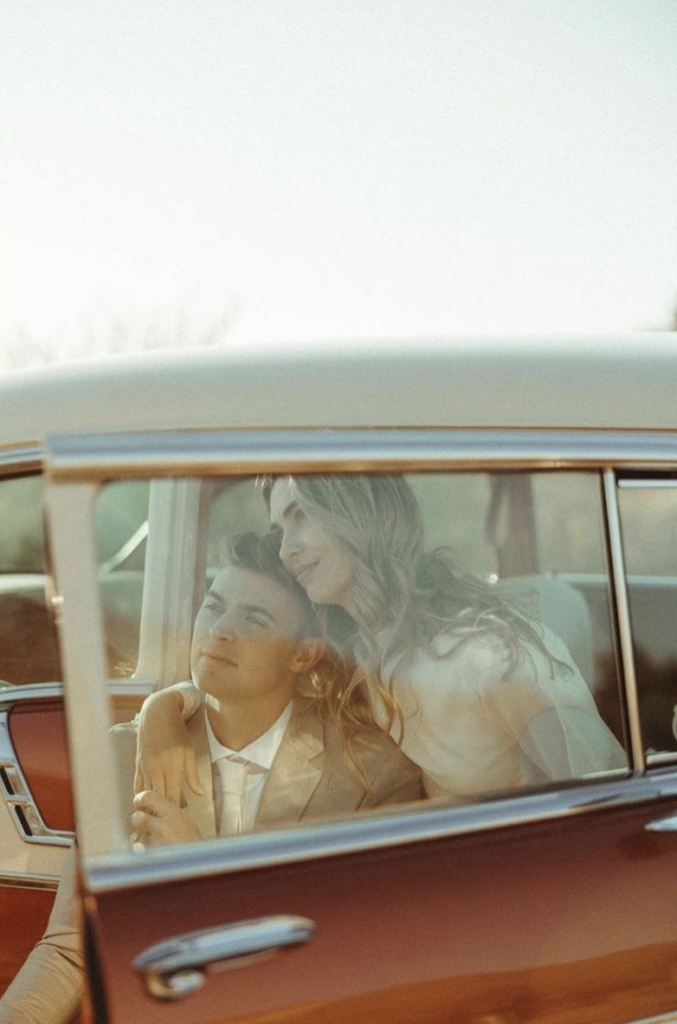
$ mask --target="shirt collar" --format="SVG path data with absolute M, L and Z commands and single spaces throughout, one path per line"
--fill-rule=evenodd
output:
M 270 770 L 291 717 L 293 704 L 291 700 L 278 718 L 266 732 L 254 740 L 241 750 L 236 751 L 221 744 L 215 736 L 209 721 L 209 716 L 205 713 L 205 720 L 209 745 L 211 762 L 214 763 L 218 760 L 225 757 L 237 757 L 250 762 L 265 770 Z

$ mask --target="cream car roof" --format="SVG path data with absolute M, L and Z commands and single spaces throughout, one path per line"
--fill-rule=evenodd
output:
M 95 433 L 150 429 L 301 426 L 514 427 L 675 429 L 677 425 L 677 336 L 669 332 L 628 336 L 484 338 L 332 343 L 319 348 L 256 354 L 212 349 L 111 358 L 94 363 L 66 364 L 25 371 L 9 371 L 0 377 L 0 445 L 40 440 L 52 433 Z

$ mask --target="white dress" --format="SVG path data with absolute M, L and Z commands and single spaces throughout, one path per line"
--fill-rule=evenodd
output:
M 390 687 L 403 713 L 402 751 L 422 769 L 427 795 L 465 799 L 483 793 L 578 777 L 627 766 L 627 755 L 599 715 L 589 689 L 561 639 L 544 626 L 537 627 L 554 662 L 532 644 L 521 642 L 517 665 L 510 670 L 510 651 L 498 633 L 472 631 L 468 627 L 437 635 L 427 651 L 419 648 L 390 673 Z M 375 710 L 378 723 L 387 729 L 388 718 L 384 703 L 376 697 Z M 396 740 L 401 739 L 397 722 L 390 730 Z

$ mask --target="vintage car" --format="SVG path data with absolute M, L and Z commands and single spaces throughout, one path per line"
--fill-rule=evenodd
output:
M 672 726 L 677 687 L 677 349 L 674 334 L 625 337 L 490 339 L 331 346 L 319 352 L 239 355 L 213 351 L 143 356 L 6 374 L 0 384 L 0 979 L 4 991 L 44 928 L 75 826 L 88 983 L 82 1018 L 113 1024 L 262 1022 L 319 1024 L 512 1022 L 542 1024 L 677 1021 L 677 740 Z M 244 530 L 269 531 L 260 480 L 287 475 L 404 476 L 421 506 L 427 549 L 448 548 L 462 571 L 513 602 L 562 638 L 621 757 L 506 788 L 482 776 L 449 793 L 368 810 L 168 846 L 134 843 L 111 725 L 132 720 L 147 693 L 190 677 L 189 650 L 194 616 L 228 539 Z

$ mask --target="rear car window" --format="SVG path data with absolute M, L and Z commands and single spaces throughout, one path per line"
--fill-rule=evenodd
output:
M 50 584 L 47 572 L 44 526 L 44 481 L 40 474 L 0 478 L 0 685 L 8 686 L 61 680 L 56 630 L 49 596 Z

